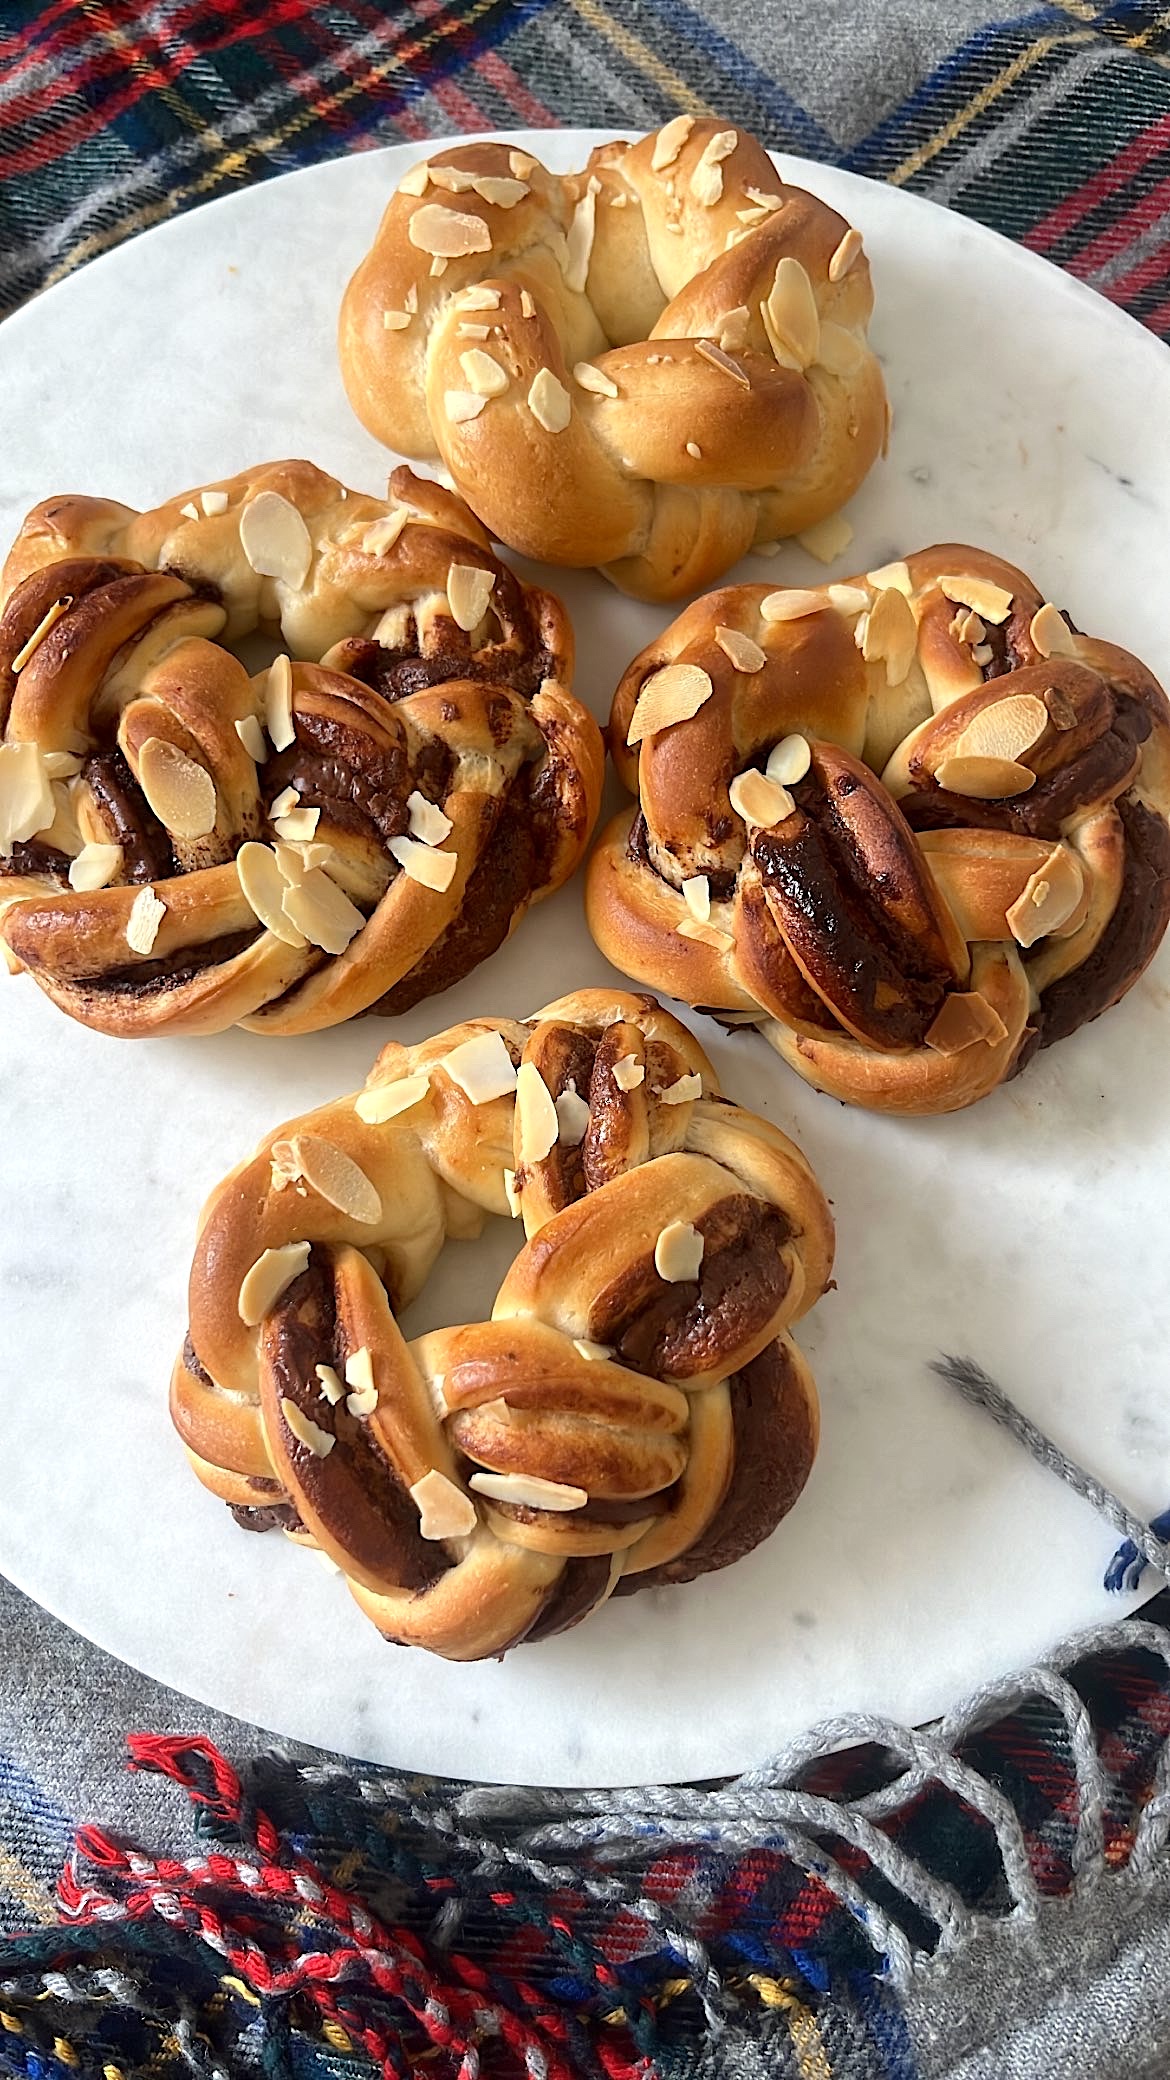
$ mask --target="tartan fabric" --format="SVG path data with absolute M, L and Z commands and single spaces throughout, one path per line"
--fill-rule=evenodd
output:
M 939 1924 L 828 1823 L 813 1843 L 853 1885 L 849 1903 L 763 1826 L 746 1846 L 722 1821 L 615 1863 L 588 1847 L 566 1868 L 513 1849 L 505 1827 L 475 1854 L 444 1823 L 459 1786 L 370 1776 L 260 1759 L 237 1776 L 207 1740 L 144 1737 L 136 1761 L 187 1786 L 200 1812 L 200 1838 L 161 1858 L 88 1828 L 72 1861 L 73 1816 L 17 1751 L 0 1761 L 0 2073 L 41 2076 L 406 2074 L 612 2075 L 614 2080 L 728 2071 L 809 2080 L 935 2080 L 865 1909 L 869 1901 L 922 1959 L 939 1944 Z M 306 0 L 53 1 L 0 7 L 0 310 L 11 308 L 136 232 L 256 180 L 379 143 L 496 127 L 591 124 L 640 130 L 683 110 L 716 112 L 757 131 L 768 144 L 916 189 L 1023 241 L 1170 337 L 1170 11 L 1153 4 L 1097 6 L 1078 0 L 1018 13 L 977 0 L 821 0 L 816 27 L 745 0 L 415 0 L 411 6 L 313 6 Z M 1077 1885 L 1079 1779 L 1065 1719 L 1039 1697 L 965 1738 L 960 1752 L 1017 1814 L 1031 1876 L 1042 1896 L 1067 1901 Z M 1122 1884 L 1140 1817 L 1160 1795 L 1170 1716 L 1165 1664 L 1135 1652 L 1085 1663 L 1075 1674 L 1105 1771 L 1104 1862 Z M 1006 1917 L 1011 1893 L 994 1827 L 953 1791 L 935 1782 L 893 1805 L 881 1825 L 924 1875 L 945 1879 L 974 1916 Z M 848 1808 L 898 1772 L 889 1755 L 871 1746 L 811 1764 L 804 1787 Z

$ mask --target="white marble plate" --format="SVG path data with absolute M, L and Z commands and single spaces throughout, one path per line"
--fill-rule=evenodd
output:
M 196 1211 L 207 1189 L 270 1124 L 357 1084 L 388 1030 L 371 1021 L 299 1041 L 248 1036 L 119 1044 L 70 1024 L 26 980 L 0 982 L 0 1048 L 6 1217 L 0 1229 L 0 1566 L 20 1587 L 100 1644 L 192 1696 L 284 1734 L 412 1768 L 541 1783 L 614 1783 L 708 1775 L 749 1766 L 821 1715 L 864 1707 L 918 1720 L 1075 1627 L 1127 1607 L 1100 1587 L 1113 1534 L 981 1417 L 955 1404 L 926 1370 L 938 1348 L 974 1353 L 1058 1438 L 1146 1512 L 1170 1501 L 1167 1262 L 1167 957 L 1117 1011 L 1039 1060 L 1020 1082 L 957 1118 L 899 1123 L 847 1110 L 805 1088 L 755 1036 L 728 1039 L 697 1019 L 729 1090 L 795 1134 L 819 1168 L 840 1220 L 839 1283 L 800 1332 L 822 1387 L 824 1444 L 805 1498 L 772 1539 L 742 1564 L 691 1586 L 620 1601 L 574 1632 L 496 1664 L 461 1668 L 382 1644 L 334 1578 L 279 1537 L 247 1537 L 190 1477 L 164 1412 Z M 1165 548 L 1170 510 L 1170 356 L 1134 323 L 1034 257 L 918 199 L 823 167 L 790 168 L 862 227 L 878 287 L 875 333 L 896 407 L 893 449 L 853 505 L 855 569 L 947 536 L 981 543 L 1019 562 L 1087 628 L 1133 647 L 1166 679 Z M 54 492 L 84 490 L 145 504 L 259 459 L 305 453 L 356 486 L 378 488 L 387 462 L 349 413 L 333 359 L 335 309 L 412 147 L 359 156 L 247 190 L 132 241 L 35 302 L 0 329 L 6 436 L 0 459 L 0 538 L 7 542 L 29 504 Z M 538 911 L 473 978 L 399 1022 L 404 1039 L 481 1009 L 526 1013 L 551 996 L 610 975 L 586 934 L 578 883 Z M 577 621 L 581 693 L 602 717 L 621 666 L 667 620 L 587 575 L 553 574 Z M 485 1312 L 515 1233 L 501 1225 L 489 1249 L 453 1248 L 410 1327 Z M 742 574 L 814 583 L 823 573 L 795 548 Z M 592 135 L 518 138 L 561 168 L 579 164 Z

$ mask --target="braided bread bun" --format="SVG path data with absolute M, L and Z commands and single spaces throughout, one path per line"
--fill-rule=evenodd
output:
M 946 544 L 844 583 L 806 591 L 734 587 L 699 600 L 629 666 L 614 699 L 609 738 L 618 772 L 640 805 L 611 822 L 591 857 L 585 903 L 599 948 L 626 974 L 732 1020 L 759 1023 L 778 1052 L 808 1081 L 842 1100 L 894 1113 L 941 1113 L 971 1104 L 1021 1068 L 1035 1049 L 1061 1039 L 1120 999 L 1146 968 L 1170 918 L 1170 708 L 1149 671 L 1123 649 L 1078 633 L 1018 569 L 983 551 Z
M 587 989 L 526 1021 L 476 1019 L 411 1048 L 390 1044 L 362 1090 L 276 1130 L 210 1197 L 190 1280 L 190 1331 L 172 1379 L 172 1415 L 198 1476 L 252 1529 L 281 1525 L 334 1560 L 361 1606 L 387 1637 L 461 1661 L 490 1656 L 576 1623 L 613 1591 L 686 1580 L 739 1558 L 769 1533 L 803 1488 L 818 1444 L 816 1389 L 788 1328 L 826 1289 L 834 1244 L 830 1214 L 805 1159 L 776 1128 L 719 1097 L 711 1065 L 692 1036 L 649 997 Z M 418 1294 L 447 1239 L 476 1236 L 486 1213 L 522 1215 L 526 1240 L 501 1286 L 491 1318 L 404 1341 L 394 1317 Z
M 217 1031 L 236 1023 L 281 1035 L 316 1030 L 370 1009 L 396 1013 L 458 979 L 501 943 L 530 904 L 561 885 L 578 864 L 599 806 L 604 754 L 598 727 L 571 695 L 572 635 L 558 600 L 517 580 L 460 499 L 403 468 L 394 472 L 387 501 L 353 494 L 306 462 L 272 464 L 145 513 L 91 498 L 55 499 L 30 513 L 3 571 L 0 618 L 0 946 L 69 1014 L 111 1035 Z M 224 645 L 261 628 L 280 633 L 292 654 L 252 677 Z
M 799 532 L 835 513 L 862 482 L 884 441 L 888 413 L 880 370 L 865 341 L 873 294 L 859 235 L 817 198 L 783 183 L 763 148 L 747 134 L 683 115 L 634 145 L 619 141 L 595 149 L 584 172 L 560 178 L 504 143 L 461 143 L 412 168 L 389 203 L 372 247 L 347 289 L 340 317 L 340 365 L 352 405 L 371 434 L 407 456 L 439 458 L 493 535 L 529 555 L 558 564 L 600 567 L 620 588 L 646 600 L 672 600 L 711 582 L 754 545 Z

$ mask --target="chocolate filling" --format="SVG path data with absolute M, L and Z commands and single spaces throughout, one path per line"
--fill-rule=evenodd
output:
M 1170 921 L 1170 832 L 1161 818 L 1130 797 L 1122 797 L 1116 805 L 1125 832 L 1126 848 L 1122 888 L 1112 917 L 1093 952 L 1074 971 L 1052 983 L 1044 992 L 1035 1018 L 1036 1036 L 1021 1051 L 1013 1073 L 1017 1073 L 1031 1054 L 1068 1036 L 1117 1002 L 1140 976 L 1159 945 Z
M 121 880 L 146 884 L 173 876 L 177 868 L 167 830 L 149 808 L 120 749 L 116 747 L 89 758 L 82 772 L 113 830 L 113 841 L 121 845 L 123 853 Z
M 9 857 L 0 855 L 0 878 L 27 875 L 45 878 L 61 888 L 68 887 L 68 875 L 71 862 L 69 856 L 35 839 L 15 844 Z
M 631 1266 L 600 1295 L 591 1312 L 590 1336 L 616 1347 L 620 1361 L 637 1371 L 667 1379 L 685 1378 L 718 1365 L 724 1353 L 742 1343 L 773 1317 L 790 1285 L 790 1271 L 782 1252 L 793 1231 L 787 1217 L 778 1209 L 744 1193 L 721 1200 L 695 1223 L 706 1243 L 698 1281 L 663 1282 L 650 1259 Z
M 609 1555 L 570 1559 L 531 1626 L 521 1637 L 525 1643 L 536 1643 L 568 1629 L 585 1617 L 603 1599 L 608 1586 L 611 1563 Z M 521 1643 L 518 1639 L 510 1645 Z
M 264 1506 L 255 1506 L 228 1504 L 230 1513 L 238 1525 L 244 1530 L 260 1534 L 275 1530 L 287 1530 L 292 1531 L 304 1528 L 295 1508 L 289 1503 Z
M 406 797 L 414 784 L 431 799 L 441 799 L 452 765 L 450 754 L 436 741 L 426 748 L 418 778 L 409 771 L 406 748 L 400 741 L 383 742 L 330 714 L 309 713 L 297 715 L 297 741 L 272 762 L 266 779 L 274 798 L 289 786 L 295 787 L 305 807 L 318 807 L 333 826 L 370 838 L 375 837 L 383 844 L 407 831 Z
M 192 948 L 184 948 L 173 955 L 157 961 L 143 961 L 132 967 L 114 969 L 85 979 L 79 986 L 91 992 L 132 997 L 145 997 L 182 986 L 210 967 L 225 964 L 254 944 L 258 932 L 246 929 L 240 932 L 225 935 Z

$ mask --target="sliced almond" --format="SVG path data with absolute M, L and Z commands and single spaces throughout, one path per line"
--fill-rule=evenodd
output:
M 674 928 L 677 935 L 705 944 L 720 952 L 729 951 L 734 944 L 733 936 L 709 923 L 703 923 L 689 916 L 680 921 Z
M 280 874 L 289 886 L 300 886 L 309 872 L 318 867 L 327 868 L 335 851 L 329 843 L 293 840 L 278 843 L 273 847 Z
M 702 338 L 694 342 L 694 349 L 696 353 L 742 387 L 750 390 L 751 386 L 750 377 L 741 365 L 713 341 Z
M 939 588 L 947 598 L 972 608 L 987 622 L 998 625 L 1006 619 L 1011 609 L 1013 595 L 992 581 L 969 574 L 941 575 L 937 581 Z
M 409 1488 L 409 1493 L 419 1512 L 419 1535 L 427 1541 L 443 1541 L 467 1537 L 475 1530 L 477 1519 L 475 1507 L 468 1496 L 445 1475 L 436 1469 L 432 1469 Z
M 410 834 L 420 842 L 433 847 L 441 844 L 453 828 L 452 820 L 437 805 L 430 801 L 417 790 L 412 790 L 406 801 Z
M 785 255 L 778 261 L 772 287 L 760 311 L 775 351 L 776 340 L 794 356 L 801 367 L 807 367 L 818 358 L 820 323 L 815 297 L 809 275 L 801 263 L 791 255 Z
M 391 838 L 387 848 L 409 879 L 435 892 L 444 892 L 449 888 L 457 870 L 458 858 L 456 852 L 444 852 L 405 836 Z
M 280 870 L 276 855 L 270 847 L 256 842 L 247 842 L 236 856 L 236 867 L 242 894 L 261 924 L 282 942 L 296 948 L 304 947 L 305 938 L 283 911 L 283 901 L 289 885 Z
M 613 1347 L 590 1339 L 582 1338 L 573 1338 L 573 1344 L 575 1349 L 582 1358 L 589 1362 L 599 1362 L 611 1360 L 614 1355 Z
M 82 850 L 71 862 L 68 877 L 70 887 L 79 892 L 90 892 L 108 886 L 122 869 L 123 849 L 120 845 L 92 842 L 83 845 Z
M 131 907 L 125 930 L 126 943 L 136 952 L 145 956 L 152 952 L 163 917 L 166 913 L 166 905 L 150 885 L 140 890 Z
M 651 675 L 644 683 L 638 695 L 627 734 L 627 745 L 634 746 L 651 734 L 691 718 L 713 693 L 713 683 L 706 671 L 695 665 L 681 663 L 666 666 Z
M 192 502 L 188 502 L 179 508 L 182 516 L 192 521 L 198 521 L 200 518 L 200 509 Z
M 519 1218 L 522 1212 L 522 1204 L 520 1194 L 517 1188 L 515 1170 L 505 1167 L 502 1174 L 505 1194 L 510 1214 L 513 1219 Z
M 869 605 L 869 594 L 864 588 L 843 584 L 830 584 L 826 589 L 826 595 L 831 606 L 844 615 L 856 615 L 866 611 Z
M 274 750 L 281 751 L 291 747 L 296 738 L 292 715 L 292 660 L 286 655 L 280 655 L 273 662 L 267 674 L 265 697 L 266 729 Z
M 699 444 L 693 441 L 687 441 L 685 444 L 685 452 L 695 460 L 701 459 L 702 453 Z
M 570 1512 L 584 1507 L 589 1499 L 587 1490 L 529 1475 L 477 1472 L 471 1476 L 468 1486 L 492 1500 L 521 1507 L 559 1512 Z
M 747 306 L 740 304 L 723 313 L 718 322 L 718 344 L 726 352 L 740 352 L 747 346 L 750 327 L 750 312 Z
M 285 918 L 314 945 L 331 954 L 341 954 L 364 925 L 365 919 L 339 886 L 320 868 L 307 872 L 299 886 L 284 886 L 281 905 Z
M 288 786 L 270 803 L 269 812 L 270 820 L 285 816 L 297 808 L 301 799 L 296 787 Z
M 10 668 L 13 673 L 18 673 L 25 667 L 50 631 L 67 612 L 73 603 L 72 595 L 66 595 L 53 602 L 42 617 L 36 627 L 12 659 Z
M 263 490 L 242 507 L 239 523 L 240 542 L 248 563 L 258 575 L 275 578 L 294 590 L 302 589 L 312 563 L 313 545 L 307 526 L 298 508 L 276 491 Z
M 752 639 L 740 631 L 717 624 L 715 631 L 715 641 L 737 671 L 753 674 L 763 668 L 767 660 L 765 651 Z
M 498 310 L 500 303 L 500 293 L 498 289 L 486 284 L 473 284 L 461 292 L 459 298 L 459 309 Z
M 291 1146 L 299 1177 L 319 1196 L 348 1218 L 365 1225 L 375 1225 L 382 1216 L 382 1202 L 379 1194 L 362 1168 L 341 1149 L 325 1138 L 311 1133 L 302 1133 L 293 1138 Z
M 512 208 L 532 191 L 525 181 L 505 176 L 479 175 L 472 180 L 471 187 L 478 196 L 490 205 L 507 210 Z
M 481 217 L 450 209 L 440 204 L 424 204 L 412 213 L 407 227 L 409 242 L 423 252 L 446 259 L 459 258 L 478 252 L 490 252 L 492 243 L 489 227 Z
M 619 1089 L 627 1092 L 642 1085 L 645 1077 L 645 1065 L 633 1055 L 619 1057 L 614 1063 L 612 1069 L 613 1078 Z
M 843 235 L 830 258 L 828 266 L 828 279 L 835 284 L 846 275 L 858 259 L 863 249 L 863 241 L 860 232 L 854 227 L 850 227 Z
M 367 527 L 361 537 L 360 548 L 363 554 L 370 556 L 381 556 L 387 553 L 398 540 L 409 521 L 410 515 L 406 506 L 402 506 L 377 520 Z
M 799 534 L 796 538 L 800 545 L 815 559 L 827 565 L 834 561 L 842 554 L 853 538 L 853 526 L 840 514 L 834 514 Z
M 461 367 L 470 390 L 486 397 L 500 395 L 509 388 L 510 377 L 501 364 L 482 348 L 470 348 L 459 355 Z
M 399 331 L 407 329 L 411 323 L 411 315 L 408 311 L 384 308 L 382 312 L 382 320 L 383 328 L 390 331 Z
M 572 406 L 569 393 L 549 368 L 545 367 L 540 369 L 534 377 L 528 393 L 528 404 L 533 416 L 545 431 L 555 433 L 565 430 L 571 420 Z
M 235 732 L 248 755 L 258 765 L 263 764 L 268 756 L 263 730 L 258 719 L 254 714 L 235 720 L 234 725 Z
M 245 1326 L 257 1326 L 271 1310 L 288 1287 L 307 1268 L 311 1247 L 310 1241 L 302 1240 L 279 1247 L 266 1249 L 247 1271 L 241 1284 L 238 1297 L 238 1312 Z
M 528 288 L 522 288 L 520 296 L 521 317 L 530 320 L 535 316 L 535 304 L 532 296 Z
M 704 1238 L 690 1222 L 674 1221 L 663 1228 L 657 1239 L 654 1254 L 655 1267 L 660 1277 L 668 1283 L 697 1281 L 704 1254 Z
M 203 490 L 200 494 L 200 501 L 204 515 L 215 518 L 227 511 L 229 500 L 227 490 L 211 488 Z
M 989 757 L 952 755 L 940 763 L 935 772 L 936 783 L 940 788 L 976 799 L 1009 799 L 1027 792 L 1036 784 L 1036 773 L 1014 761 Z
M 688 877 L 682 882 L 680 891 L 690 914 L 700 922 L 708 922 L 710 917 L 710 890 L 709 877 L 704 875 Z
M 1012 762 L 1019 760 L 1039 742 L 1049 724 L 1049 713 L 1043 701 L 1031 694 L 1015 694 L 981 708 L 953 745 L 953 756 L 959 758 L 980 758 Z
M 608 374 L 587 361 L 580 361 L 573 367 L 573 377 L 580 388 L 593 393 L 613 398 L 619 395 L 618 386 Z
M 509 165 L 512 172 L 518 179 L 527 180 L 533 171 L 537 162 L 528 154 L 519 150 L 509 150 Z
M 82 760 L 79 754 L 60 751 L 51 751 L 42 754 L 43 768 L 50 780 L 63 780 L 76 777 L 82 769 Z
M 447 193 L 462 193 L 471 190 L 475 184 L 477 178 L 474 169 L 450 165 L 442 165 L 429 167 L 429 180 L 431 185 Z
M 867 581 L 874 589 L 880 591 L 892 588 L 898 590 L 909 598 L 914 590 L 907 563 L 903 560 L 896 560 L 866 573 Z
M 713 207 L 722 198 L 724 177 L 721 162 L 734 151 L 738 143 L 738 133 L 734 130 L 726 130 L 718 133 L 708 140 L 692 172 L 689 184 L 691 194 L 702 207 Z
M 981 667 L 991 662 L 994 654 L 991 645 L 986 643 L 974 645 L 971 652 L 973 664 Z
M 215 826 L 217 805 L 215 784 L 207 770 L 165 739 L 150 736 L 141 746 L 138 756 L 138 780 L 150 808 L 172 835 L 179 837 L 194 837 L 208 834 Z
M 487 340 L 491 335 L 492 327 L 486 323 L 475 323 L 468 321 L 461 321 L 456 327 L 457 337 L 479 340 Z
M 312 841 L 317 831 L 321 812 L 319 808 L 299 807 L 271 820 L 278 837 L 288 844 L 306 844 Z
M 956 613 L 951 625 L 951 630 L 959 642 L 971 646 L 980 642 L 986 636 L 986 628 L 981 618 L 969 608 Z
M 544 1161 L 557 1141 L 560 1125 L 556 1107 L 542 1076 L 533 1062 L 521 1062 L 517 1075 L 516 1094 L 516 1117 L 517 1151 L 520 1165 L 528 1166 Z
M 386 1085 L 374 1086 L 362 1091 L 355 1100 L 355 1112 L 364 1123 L 372 1125 L 381 1124 L 411 1109 L 426 1097 L 430 1086 L 429 1073 L 423 1072 Z
M 319 1397 L 332 1407 L 338 1405 L 344 1396 L 344 1387 L 335 1369 L 330 1365 L 318 1363 L 315 1367 L 315 1375 L 319 1382 Z
M 403 176 L 398 185 L 398 192 L 414 196 L 420 196 L 424 193 L 430 178 L 431 170 L 426 161 L 420 161 Z
M 676 1105 L 696 1100 L 702 1097 L 702 1077 L 697 1071 L 680 1076 L 674 1083 L 659 1090 L 655 1094 L 659 1102 L 666 1105 Z
M 473 391 L 448 389 L 444 394 L 444 409 L 447 419 L 454 424 L 466 423 L 477 418 L 484 409 L 488 400 L 485 395 Z
M 762 620 L 775 624 L 798 620 L 827 610 L 828 604 L 824 591 L 798 588 L 788 588 L 768 594 L 761 600 L 759 609 Z
M 926 1047 L 945 1055 L 957 1053 L 977 1043 L 994 1044 L 1006 1038 L 1007 1028 L 992 1005 L 980 993 L 952 993 L 947 996 L 942 1007 L 925 1036 Z
M 917 653 L 918 629 L 912 606 L 901 589 L 893 585 L 880 589 L 868 615 L 861 651 L 867 661 L 885 660 L 887 685 L 898 686 L 906 679 Z
M 596 187 L 591 183 L 585 195 L 576 203 L 566 242 L 565 285 L 570 291 L 583 292 L 586 286 L 595 233 Z
M 500 1031 L 492 1031 L 476 1035 L 461 1043 L 443 1058 L 441 1066 L 472 1104 L 477 1106 L 517 1091 L 517 1072 Z
M 821 325 L 816 360 L 828 373 L 844 378 L 855 373 L 861 364 L 865 350 L 862 342 L 852 331 L 827 321 Z
M 734 777 L 729 790 L 729 798 L 733 811 L 747 823 L 761 828 L 770 829 L 793 813 L 795 805 L 785 786 L 753 768 Z
M 447 573 L 447 596 L 452 615 L 458 626 L 468 633 L 475 630 L 484 618 L 496 580 L 495 573 L 482 567 L 452 562 Z
M 374 1379 L 372 1355 L 367 1345 L 363 1345 L 346 1357 L 344 1365 L 344 1378 L 347 1386 L 360 1396 L 373 1396 L 372 1406 L 378 1402 Z M 351 1413 L 359 1412 L 351 1409 Z
M 768 193 L 746 183 L 743 192 L 751 203 L 766 214 L 781 209 L 784 199 L 780 194 Z
M 689 114 L 682 114 L 667 122 L 658 132 L 655 138 L 651 158 L 651 170 L 660 173 L 675 162 L 694 126 L 695 118 Z
M 561 1146 L 572 1148 L 580 1145 L 588 1129 L 590 1118 L 590 1105 L 575 1091 L 567 1089 L 559 1094 L 555 1102 L 559 1125 L 558 1142 Z
M 295 1401 L 288 1397 L 282 1397 L 280 1404 L 283 1420 L 291 1433 L 315 1458 L 324 1459 L 333 1450 L 336 1440 L 333 1434 L 325 1430 L 303 1413 Z
M 1041 657 L 1075 654 L 1075 640 L 1072 633 L 1060 612 L 1052 602 L 1046 602 L 1032 618 L 1029 629 L 1030 638 Z
M 1080 906 L 1084 892 L 1084 872 L 1078 859 L 1065 845 L 1056 844 L 1043 864 L 1032 873 L 1016 901 L 1006 912 L 1006 922 L 1018 944 L 1026 948 L 1050 934 L 1058 934 Z
M 32 742 L 14 742 L 0 745 L 0 855 L 9 856 L 14 845 L 26 842 L 52 824 L 56 811 L 51 781 L 37 746 Z
M 770 752 L 765 768 L 765 777 L 783 788 L 788 788 L 800 782 L 808 773 L 811 762 L 811 749 L 808 739 L 800 734 L 794 733 L 780 740 Z

